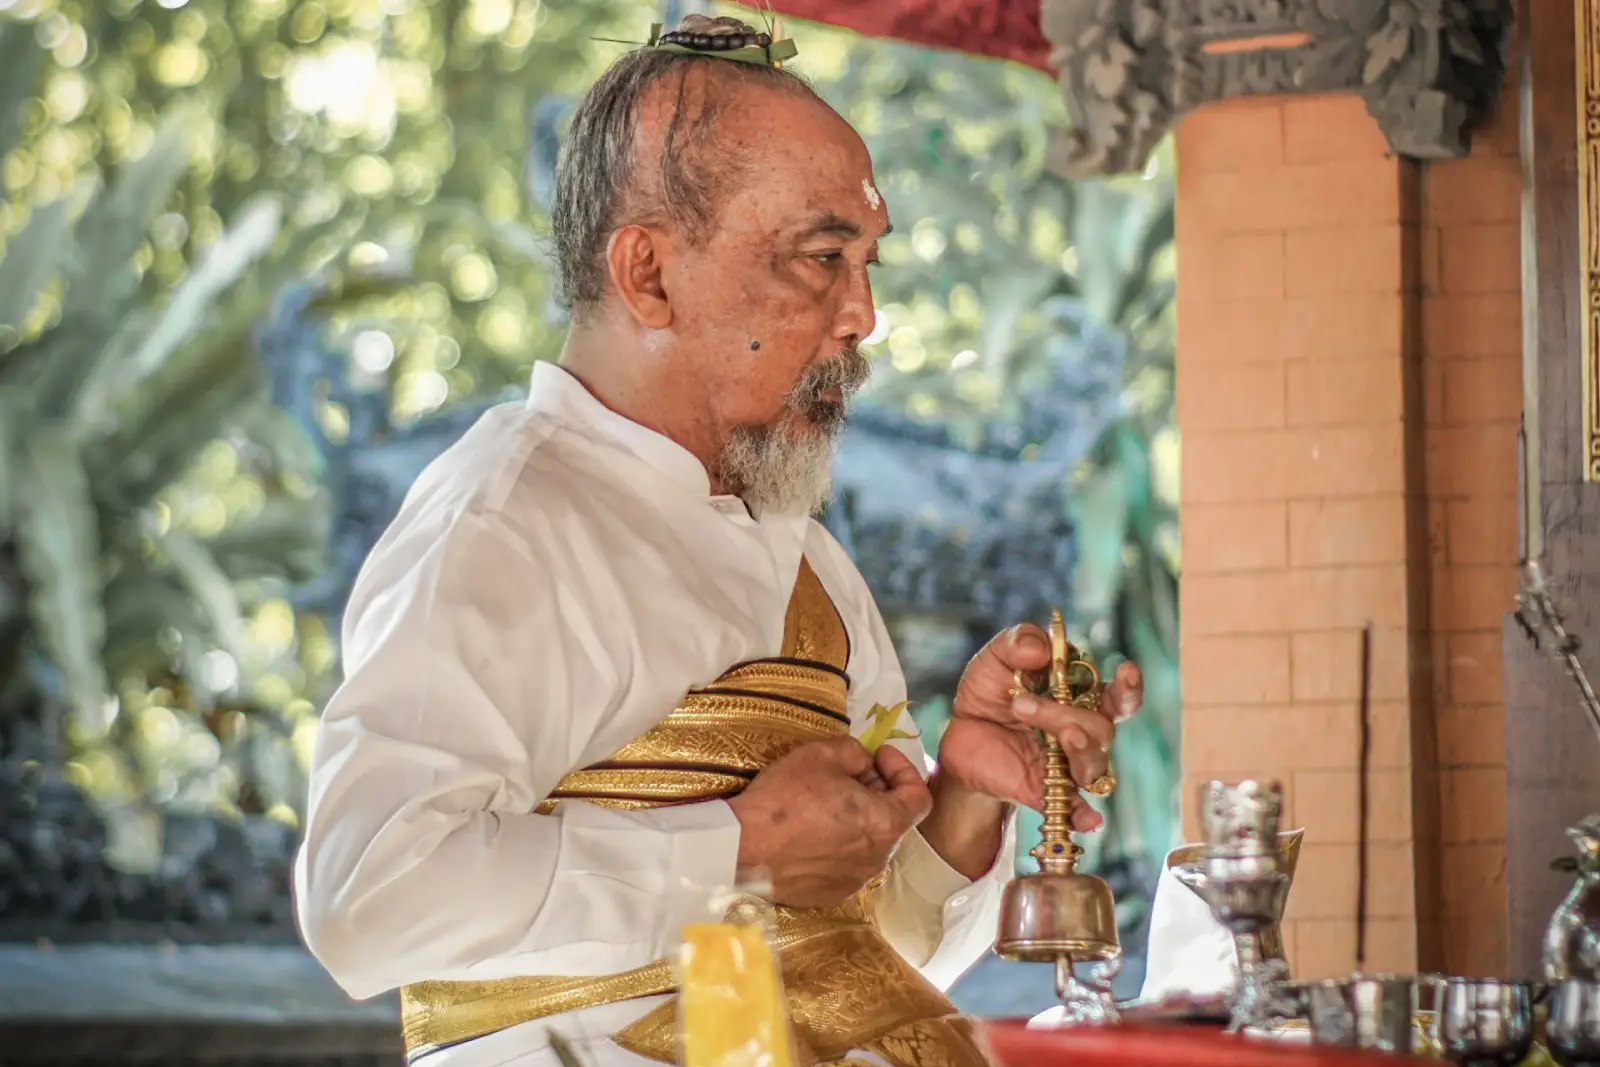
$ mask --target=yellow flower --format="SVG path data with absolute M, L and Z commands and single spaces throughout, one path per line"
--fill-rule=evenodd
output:
M 870 752 L 874 753 L 887 741 L 899 738 L 911 739 L 917 736 L 895 728 L 900 714 L 911 705 L 908 699 L 888 708 L 877 702 L 868 712 L 870 723 L 859 739 L 863 746 Z

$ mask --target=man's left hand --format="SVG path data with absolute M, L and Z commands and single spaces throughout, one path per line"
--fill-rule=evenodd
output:
M 1088 785 L 1106 773 L 1117 723 L 1131 717 L 1142 704 L 1142 675 L 1131 661 L 1120 665 L 1104 691 L 1098 710 L 1072 708 L 1032 694 L 1012 698 L 1011 689 L 1016 670 L 1037 671 L 1049 666 L 1049 638 L 1039 626 L 1024 623 L 998 635 L 971 659 L 958 685 L 949 722 L 939 745 L 939 769 L 968 789 L 1036 809 L 1042 808 L 1043 750 L 1034 730 L 1046 731 L 1060 740 L 1075 782 Z M 1087 804 L 1078 806 L 1074 816 L 1074 829 L 1081 832 L 1098 828 L 1104 820 Z

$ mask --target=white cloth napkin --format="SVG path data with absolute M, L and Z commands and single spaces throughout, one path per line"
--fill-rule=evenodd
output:
M 1140 998 L 1148 1000 L 1178 993 L 1213 996 L 1229 989 L 1237 981 L 1237 961 L 1232 936 L 1214 917 L 1208 905 L 1194 892 L 1179 881 L 1170 867 L 1164 866 L 1152 905 L 1146 971 Z

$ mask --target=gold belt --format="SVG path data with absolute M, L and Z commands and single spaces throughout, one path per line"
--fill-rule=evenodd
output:
M 675 967 L 667 960 L 659 960 L 628 971 L 600 976 L 562 977 L 538 976 L 476 981 L 427 981 L 402 987 L 402 1029 L 409 1056 L 463 1042 L 512 1026 L 576 1010 L 676 991 Z M 773 942 L 778 953 L 819 938 L 835 941 L 841 936 L 880 939 L 865 912 L 866 898 L 876 883 L 847 903 L 828 909 L 777 909 Z
M 834 1061 L 856 1048 L 873 1048 L 892 1063 L 947 1067 L 979 1067 L 984 1061 L 949 1002 L 885 941 L 869 918 L 872 886 L 840 906 L 823 909 L 777 909 L 774 937 L 802 1064 Z M 571 1011 L 676 991 L 675 969 L 667 960 L 660 960 L 626 972 L 593 977 L 531 977 L 467 982 L 429 981 L 402 988 L 402 1027 L 408 1058 L 508 1028 Z M 613 1036 L 617 1045 L 646 1058 L 669 1063 L 677 1060 L 676 1001 L 655 1008 Z
M 676 987 L 673 969 L 666 960 L 658 961 L 618 974 L 586 977 L 526 977 L 479 981 L 426 981 L 401 988 L 402 1033 L 408 1058 L 494 1033 L 505 1028 L 580 1009 L 673 992 Z

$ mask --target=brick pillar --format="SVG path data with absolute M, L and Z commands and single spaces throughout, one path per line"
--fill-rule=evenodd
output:
M 1517 546 L 1517 429 L 1522 410 L 1521 182 L 1514 85 L 1501 89 L 1499 113 L 1466 159 L 1428 164 L 1422 189 L 1422 327 L 1435 737 L 1439 790 L 1439 900 L 1445 969 L 1455 974 L 1503 975 L 1507 965 L 1505 703 L 1502 681 L 1504 615 L 1515 608 Z
M 1504 158 L 1493 154 L 1425 169 L 1394 158 L 1356 97 L 1303 97 L 1219 104 L 1188 116 L 1178 130 L 1178 419 L 1184 442 L 1181 521 L 1185 827 L 1195 837 L 1194 786 L 1210 777 L 1272 776 L 1287 786 L 1288 820 L 1308 832 L 1284 934 L 1298 972 L 1307 978 L 1350 970 L 1355 952 L 1358 720 L 1361 626 L 1373 624 L 1369 969 L 1488 966 L 1496 949 L 1475 940 L 1461 920 L 1505 902 L 1466 903 L 1461 891 L 1484 884 L 1462 864 L 1487 862 L 1497 824 L 1482 809 L 1503 810 L 1503 782 L 1491 783 L 1495 756 L 1479 733 L 1498 738 L 1497 637 L 1515 546 L 1507 543 L 1516 410 L 1516 344 L 1467 326 L 1489 314 L 1474 296 L 1510 278 L 1512 335 L 1516 335 L 1516 241 L 1513 225 L 1509 270 L 1501 263 L 1504 213 L 1518 208 L 1503 186 Z

